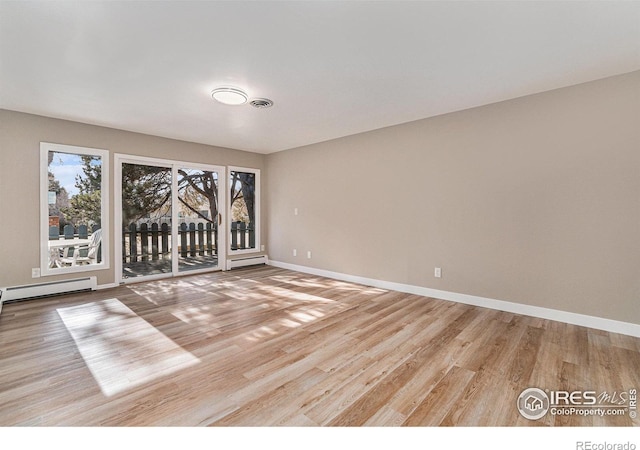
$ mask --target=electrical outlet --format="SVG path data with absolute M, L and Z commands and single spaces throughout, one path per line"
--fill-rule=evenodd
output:
M 261 245 L 261 251 L 264 252 L 265 250 L 265 245 Z
M 41 274 L 40 268 L 32 268 L 32 272 L 31 274 L 32 278 L 38 278 L 42 275 Z
M 311 251 L 308 251 L 307 254 L 307 258 L 310 259 L 312 258 L 312 254 Z
M 297 249 L 294 248 L 292 253 L 295 258 L 297 255 Z
M 298 208 L 294 208 L 294 215 L 297 216 L 298 214 Z
M 434 276 L 437 278 L 441 278 L 442 274 L 441 269 L 442 268 L 436 267 L 434 271 Z

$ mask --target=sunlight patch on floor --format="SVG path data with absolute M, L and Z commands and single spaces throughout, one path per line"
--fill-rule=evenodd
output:
M 185 323 L 199 325 L 208 325 L 212 323 L 214 319 L 214 314 L 209 310 L 212 308 L 201 306 L 197 307 L 188 307 L 177 310 L 172 312 L 171 315 L 175 317 Z
M 177 297 L 196 294 L 216 298 L 220 297 L 210 286 L 200 285 L 190 281 L 160 280 L 146 283 L 142 283 L 129 286 L 129 289 L 136 294 L 141 296 L 151 303 L 159 306 L 168 302 L 173 303 Z
M 280 320 L 280 324 L 288 328 L 296 328 L 301 326 L 301 323 L 285 318 L 281 319 Z
M 226 297 L 238 300 L 245 301 L 257 300 L 261 300 L 267 298 L 263 294 L 251 291 L 247 289 L 239 288 L 233 289 L 227 289 L 222 291 L 222 294 Z
M 299 301 L 309 302 L 330 303 L 335 303 L 335 300 L 333 300 L 317 296 L 279 287 L 267 285 L 260 285 L 254 288 L 254 289 L 262 291 L 266 291 L 268 295 L 283 298 Z
M 303 323 L 307 323 L 315 320 L 317 318 L 313 316 L 304 312 L 297 311 L 293 311 L 288 313 L 295 319 Z
M 251 332 L 245 339 L 251 342 L 257 342 L 267 337 L 278 335 L 278 332 L 272 328 L 268 326 L 263 326 L 258 329 Z
M 105 396 L 111 396 L 199 363 L 199 359 L 179 346 L 117 299 L 113 298 L 70 307 L 56 309 L 59 315 L 73 339 L 85 363 Z
M 302 278 L 298 276 L 290 276 L 279 275 L 270 277 L 271 279 L 280 283 L 285 283 L 300 287 L 313 288 L 335 289 L 343 291 L 349 291 L 356 292 L 367 295 L 378 295 L 387 291 L 383 289 L 361 285 L 343 281 L 324 278 Z
M 301 287 L 316 288 L 329 288 L 325 283 L 322 283 L 316 279 L 313 278 L 309 279 L 301 279 L 297 277 L 293 276 L 284 276 L 280 275 L 270 277 L 271 279 L 280 283 L 285 283 Z

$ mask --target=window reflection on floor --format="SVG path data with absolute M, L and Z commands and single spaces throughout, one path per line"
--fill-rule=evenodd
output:
M 86 364 L 104 395 L 111 396 L 199 363 L 199 359 L 179 346 L 117 299 L 113 298 L 70 307 L 56 309 L 59 315 L 73 339 Z

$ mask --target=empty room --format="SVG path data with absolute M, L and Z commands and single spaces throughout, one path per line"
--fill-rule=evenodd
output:
M 325 429 L 483 427 L 613 429 L 621 436 L 638 425 L 637 400 L 640 372 L 640 2 L 172 2 L 1 2 L 0 16 L 0 425 L 9 429 L 36 427 L 317 427 Z

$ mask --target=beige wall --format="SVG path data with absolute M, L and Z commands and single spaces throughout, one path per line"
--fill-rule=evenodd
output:
M 269 205 L 269 253 L 272 260 L 344 273 L 619 320 L 640 324 L 640 71 L 629 74 L 317 144 L 267 156 L 266 194 Z M 435 267 L 442 267 L 442 279 L 433 277 Z M 292 248 L 298 248 L 298 257 L 292 257 Z M 311 261 L 305 257 L 308 250 L 313 251 Z
M 634 73 L 353 136 L 266 156 L 2 110 L 0 114 L 0 287 L 70 277 L 74 274 L 31 280 L 31 268 L 39 266 L 39 145 L 41 141 L 109 149 L 113 179 L 113 153 L 119 153 L 215 164 L 254 167 L 262 170 L 262 242 L 273 260 L 373 278 L 498 299 L 636 323 L 640 323 L 640 71 Z M 112 263 L 111 270 L 95 271 L 100 285 L 116 281 Z M 444 270 L 442 279 L 432 277 L 436 265 Z M 113 237 L 114 212 L 112 207 L 110 229 Z M 308 250 L 313 251 L 313 260 L 305 258 Z M 292 248 L 298 248 L 298 257 L 291 256 Z
M 4 287 L 60 279 L 77 277 L 77 274 L 44 277 L 37 280 L 31 279 L 31 267 L 39 267 L 39 156 L 40 141 L 79 146 L 107 149 L 110 153 L 110 199 L 114 199 L 113 182 L 113 153 L 119 153 L 192 162 L 222 165 L 232 165 L 262 169 L 264 165 L 264 155 L 168 139 L 124 131 L 9 111 L 0 109 L 0 286 Z M 92 272 L 84 272 L 83 275 L 97 275 L 99 284 L 113 283 L 115 279 L 113 256 L 110 269 Z M 111 255 L 113 254 L 114 219 L 113 200 L 110 211 Z M 266 223 L 261 229 L 263 244 L 266 236 Z M 267 177 L 261 172 L 263 184 Z M 267 213 L 263 204 L 262 215 Z

